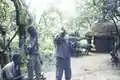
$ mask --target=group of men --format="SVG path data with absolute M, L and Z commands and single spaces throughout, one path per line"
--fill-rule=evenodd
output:
M 60 31 L 60 33 L 54 36 L 54 42 L 56 50 L 56 80 L 62 80 L 63 70 L 65 73 L 65 80 L 71 80 L 71 59 L 70 61 L 71 54 L 75 52 L 75 48 L 74 43 L 75 41 L 79 40 L 79 39 L 75 37 L 71 37 L 66 35 L 66 31 L 62 28 Z M 29 56 L 27 70 L 28 68 L 28 80 L 33 80 L 34 73 L 35 71 L 36 79 L 37 80 L 41 80 L 41 61 L 38 51 L 38 41 L 37 32 L 35 28 L 31 26 L 27 30 L 30 35 L 29 42 L 29 46 L 27 48 L 29 54 L 28 54 Z M 4 80 L 24 80 L 24 78 L 21 74 L 20 67 L 20 62 L 21 58 L 22 58 L 20 54 L 16 54 L 12 56 L 14 57 L 13 58 L 12 61 L 7 64 L 3 69 L 3 74 Z
M 38 40 L 37 33 L 36 29 L 32 26 L 28 28 L 27 31 L 28 32 L 30 36 L 29 39 L 29 43 L 27 47 L 28 55 L 29 56 L 27 65 L 28 73 L 28 80 L 33 80 L 34 74 L 35 71 L 36 79 L 37 80 L 41 80 L 40 77 L 41 79 L 40 75 L 41 77 L 41 68 L 40 70 L 41 66 L 41 61 L 38 51 Z M 2 76 L 3 80 L 26 80 L 24 76 L 22 76 L 20 67 L 21 61 L 22 56 L 19 54 L 14 54 L 12 60 L 12 61 L 5 65 L 3 69 L 2 70 Z

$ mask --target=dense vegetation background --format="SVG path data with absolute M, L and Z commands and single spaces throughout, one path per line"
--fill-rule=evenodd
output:
M 103 2 L 102 0 L 83 0 L 72 0 L 72 3 L 73 1 L 75 5 L 74 8 L 74 14 L 71 16 L 65 16 L 69 14 L 66 14 L 66 12 L 62 11 L 60 8 L 55 5 L 51 4 L 50 6 L 45 9 L 44 9 L 42 13 L 40 13 L 40 17 L 34 16 L 32 16 L 33 22 L 34 22 L 33 25 L 37 28 L 39 39 L 39 51 L 44 63 L 43 67 L 53 65 L 55 60 L 54 56 L 55 52 L 55 50 L 53 42 L 53 35 L 55 35 L 60 28 L 63 27 L 67 30 L 68 33 L 73 33 L 71 32 L 78 31 L 80 35 L 80 36 L 84 36 L 84 35 L 88 30 L 89 32 L 90 27 L 92 27 L 94 22 L 98 20 L 101 16 L 102 12 Z M 7 38 L 12 37 L 15 32 L 17 28 L 15 21 L 15 16 L 16 18 L 15 12 L 15 8 L 12 2 L 8 0 L 0 0 L 0 27 L 5 26 L 5 28 L 7 32 Z M 19 41 L 18 37 L 19 33 L 13 40 L 11 44 L 10 45 L 12 50 L 11 51 L 12 54 L 19 52 L 18 50 L 19 46 L 18 47 Z M 22 9 L 26 9 L 26 10 L 30 7 L 24 5 Z M 39 21 L 37 22 L 35 21 L 36 17 Z M 25 3 L 24 0 L 19 0 L 21 1 L 24 3 Z M 41 9 L 42 9 L 42 7 L 38 7 Z M 23 11 L 24 13 L 24 10 L 21 10 L 21 12 Z M 49 68 L 51 68 L 50 66 Z M 52 63 L 49 63 L 50 62 Z

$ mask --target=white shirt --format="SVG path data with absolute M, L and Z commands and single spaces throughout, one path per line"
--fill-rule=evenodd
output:
M 14 77 L 15 72 L 14 67 L 15 65 L 13 61 L 11 62 L 6 65 L 5 66 L 3 69 L 5 72 L 8 79 L 12 79 L 10 78 Z

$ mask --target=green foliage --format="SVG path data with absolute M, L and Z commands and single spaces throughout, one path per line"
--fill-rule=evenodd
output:
M 41 15 L 40 23 L 37 28 L 39 36 L 40 51 L 41 53 L 46 54 L 52 54 L 50 53 L 54 54 L 55 52 L 55 50 L 53 42 L 53 36 L 54 30 L 55 30 L 60 27 L 61 27 L 61 14 L 59 10 L 55 8 L 54 9 L 53 7 L 43 12 L 42 17 Z
M 95 0 L 95 2 L 92 1 L 94 0 L 86 0 L 82 1 L 76 0 L 76 12 L 77 16 L 73 17 L 72 17 L 68 19 L 65 18 L 62 13 L 65 13 L 63 12 L 62 12 L 57 8 L 54 6 L 53 8 L 53 6 L 44 11 L 40 18 L 40 22 L 37 28 L 38 32 L 39 32 L 40 46 L 40 50 L 41 52 L 46 54 L 51 53 L 55 53 L 55 51 L 53 41 L 53 36 L 54 31 L 58 30 L 62 27 L 64 27 L 68 33 L 78 30 L 82 35 L 82 30 L 87 31 L 88 28 L 93 26 L 93 23 L 99 19 L 101 17 L 103 5 L 103 1 L 101 0 Z M 84 31 L 83 34 L 85 33 Z
M 87 27 L 87 28 L 92 26 L 93 23 L 98 20 L 102 17 L 102 15 L 103 1 L 101 0 L 95 0 L 95 5 L 93 1 L 94 0 L 87 0 L 83 1 L 84 3 L 83 7 L 80 6 L 82 5 L 81 2 L 78 4 L 81 4 L 77 6 L 77 11 L 78 17 L 77 15 L 76 21 L 78 21 L 78 25 L 81 27 L 84 26 L 82 27 Z
M 100 18 L 101 14 L 102 14 L 103 2 L 102 0 L 95 0 L 95 3 L 94 0 L 86 0 L 82 1 L 76 0 L 76 12 L 77 16 L 68 19 L 64 18 L 63 14 L 65 12 L 62 12 L 57 8 L 54 6 L 52 6 L 44 11 L 40 19 L 40 22 L 38 26 L 37 24 L 37 28 L 39 36 L 40 52 L 47 54 L 50 53 L 55 53 L 55 50 L 53 42 L 53 34 L 55 30 L 59 30 L 62 26 L 68 31 L 66 32 L 70 32 L 78 30 L 80 33 L 81 31 L 79 30 L 85 30 L 92 26 L 93 23 Z M 11 21 L 11 16 L 13 19 L 13 15 L 11 14 L 14 9 L 14 8 L 13 4 L 7 1 L 9 0 L 0 0 L 0 10 L 1 14 L 0 15 L 1 24 L 3 24 L 7 26 L 10 25 Z M 30 15 L 28 11 L 27 12 L 27 7 L 24 2 L 23 0 L 20 0 L 22 5 L 20 9 L 20 19 L 21 23 L 25 23 L 27 22 L 25 18 L 26 16 L 26 18 L 30 17 Z M 7 28 L 10 30 L 11 27 Z M 12 7 L 11 5 L 12 4 Z M 15 18 L 15 15 L 14 16 Z M 16 42 L 15 43 L 16 45 Z
M 85 33 L 88 29 L 90 27 L 92 27 L 94 22 L 98 20 L 102 17 L 102 10 L 104 6 L 103 5 L 103 0 L 75 0 L 76 4 L 76 13 L 77 15 L 68 19 L 62 14 L 65 12 L 59 11 L 61 10 L 54 6 L 52 6 L 44 11 L 40 18 L 40 20 L 39 24 L 36 24 L 37 32 L 38 30 L 39 44 L 40 44 L 39 47 L 40 48 L 39 51 L 42 56 L 42 58 L 47 58 L 45 57 L 46 55 L 53 56 L 55 54 L 55 48 L 53 42 L 53 36 L 57 30 L 61 29 L 61 27 L 64 27 L 68 33 L 78 30 L 78 31 L 80 34 L 81 35 Z M 15 10 L 13 13 L 14 7 L 14 5 L 6 0 L 0 0 L 0 25 L 7 26 L 7 29 L 10 36 L 10 37 L 14 34 L 11 31 L 13 27 L 14 26 L 10 27 L 11 26 L 11 22 L 16 21 L 12 20 L 15 18 Z M 28 21 L 29 17 L 30 19 L 31 17 L 27 9 L 29 8 L 24 4 L 24 0 L 18 0 L 20 1 L 22 6 L 19 6 L 20 12 L 20 20 L 21 24 L 27 24 L 26 28 L 27 27 L 28 27 L 30 23 Z M 12 52 L 14 53 L 18 52 L 18 47 L 15 46 L 18 46 L 18 37 L 14 39 L 11 46 L 12 46 Z M 53 55 L 49 55 L 49 54 L 53 54 Z
M 9 28 L 11 21 L 11 15 L 12 17 L 11 13 L 13 12 L 11 12 L 13 9 L 13 7 L 12 7 L 10 2 L 7 0 L 0 0 L 0 25 L 3 25 L 1 26 L 0 27 L 4 26 L 8 28 Z

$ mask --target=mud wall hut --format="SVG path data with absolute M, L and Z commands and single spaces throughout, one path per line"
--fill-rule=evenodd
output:
M 97 21 L 99 22 L 96 22 L 89 32 L 86 33 L 86 36 L 92 36 L 93 38 L 93 43 L 95 47 L 96 52 L 103 53 L 107 53 L 111 51 L 113 46 L 114 36 L 116 36 L 117 33 L 116 32 L 115 26 L 114 23 L 113 23 L 109 21 L 103 21 L 105 22 L 101 21 Z

